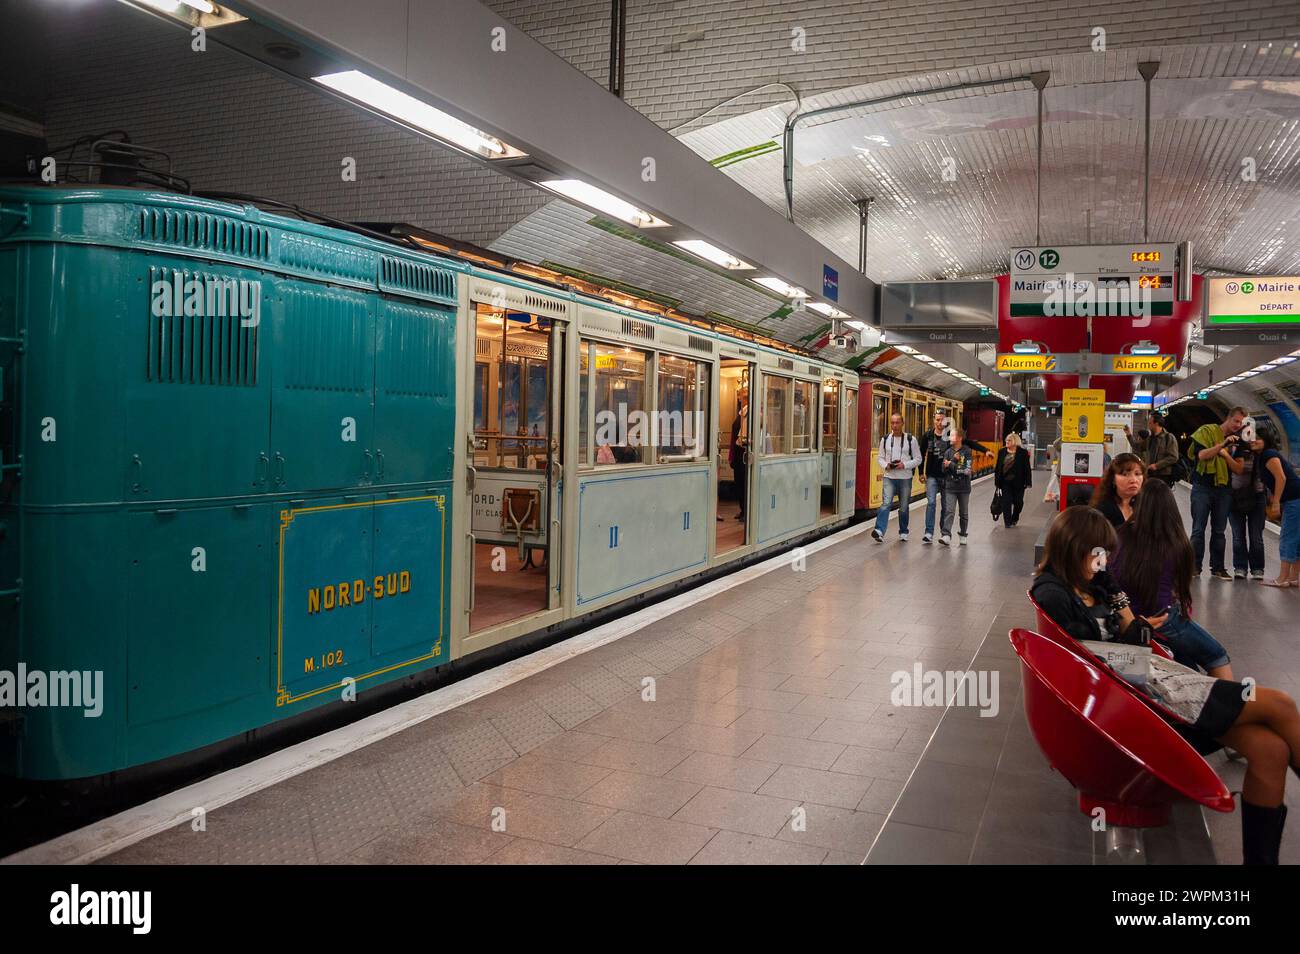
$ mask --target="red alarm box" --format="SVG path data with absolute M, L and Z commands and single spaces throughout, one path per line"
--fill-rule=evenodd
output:
M 1059 497 L 1059 509 L 1063 510 L 1068 506 L 1081 503 L 1086 505 L 1091 501 L 1093 494 L 1101 479 L 1097 477 L 1075 476 L 1068 476 L 1060 478 Z

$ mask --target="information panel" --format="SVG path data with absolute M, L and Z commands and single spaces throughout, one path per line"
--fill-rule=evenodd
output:
M 1021 247 L 1011 251 L 1010 299 L 1009 306 L 1011 317 L 1038 316 L 1172 316 L 1175 293 L 1176 246 L 1171 243 L 1145 243 L 1132 245 Z
M 1066 442 L 1087 443 L 1100 443 L 1104 442 L 1105 391 L 1101 389 L 1064 389 L 1063 394 L 1062 421 L 1062 440 Z
M 1273 276 L 1267 277 L 1208 278 L 1203 330 L 1205 341 L 1227 343 L 1260 343 L 1285 342 L 1300 334 L 1300 276 Z

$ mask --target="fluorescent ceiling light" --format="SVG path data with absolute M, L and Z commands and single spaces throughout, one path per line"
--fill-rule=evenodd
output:
M 523 156 L 523 152 L 422 101 L 357 70 L 356 69 L 313 77 L 315 81 L 327 87 L 434 137 L 484 158 L 495 159 Z
M 640 228 L 664 227 L 670 223 L 643 210 L 608 192 L 581 180 L 573 179 L 560 179 L 539 182 L 542 186 L 563 196 Z
M 210 14 L 215 12 L 215 6 L 207 0 L 180 0 L 183 4 L 204 13 Z
M 1155 355 L 1160 353 L 1160 346 L 1144 340 L 1131 346 L 1130 353 L 1134 355 Z
M 1260 373 L 1268 370 L 1273 366 L 1269 363 L 1265 363 L 1258 366 L 1253 369 L 1251 373 Z
M 913 347 L 902 344 L 893 346 L 898 350 L 906 354 L 913 355 L 917 353 Z
M 805 307 L 831 318 L 844 319 L 848 318 L 847 314 L 832 306 L 826 303 L 818 302 L 807 303 Z M 859 322 L 858 324 L 864 324 Z
M 775 276 L 761 276 L 750 280 L 787 298 L 807 299 L 807 292 L 802 289 L 792 285 Z
M 701 258 L 728 269 L 749 269 L 754 267 L 733 255 L 707 242 L 700 240 L 692 239 L 675 241 L 673 244 Z
M 1039 354 L 1040 350 L 1039 345 L 1035 342 L 1027 340 L 1013 344 L 1013 352 L 1017 354 Z
M 1291 363 L 1298 359 L 1294 356 L 1284 356 L 1275 359 L 1269 363 L 1273 366 L 1278 366 Z
M 864 322 L 856 320 L 845 320 L 845 324 L 849 327 L 861 332 L 865 332 L 869 326 Z

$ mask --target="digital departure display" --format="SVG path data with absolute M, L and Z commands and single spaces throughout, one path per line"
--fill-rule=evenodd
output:
M 1148 251 L 1135 251 L 1131 253 L 1131 262 L 1136 263 L 1159 263 L 1161 260 L 1161 252 L 1157 250 L 1150 250 Z

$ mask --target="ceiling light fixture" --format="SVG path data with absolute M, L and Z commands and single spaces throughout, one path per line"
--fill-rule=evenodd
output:
M 668 222 L 657 217 L 606 191 L 581 180 L 573 179 L 558 179 L 538 182 L 538 184 L 558 194 L 640 228 L 654 228 L 668 226 Z
M 749 279 L 759 285 L 790 299 L 807 299 L 807 292 L 800 288 L 790 284 L 775 276 L 763 276 Z
M 730 270 L 749 269 L 754 267 L 733 255 L 703 240 L 692 239 L 674 241 L 673 244 L 703 259 Z
M 525 153 L 449 114 L 358 70 L 348 70 L 314 77 L 315 82 L 448 144 L 486 159 L 495 159 L 519 157 Z

